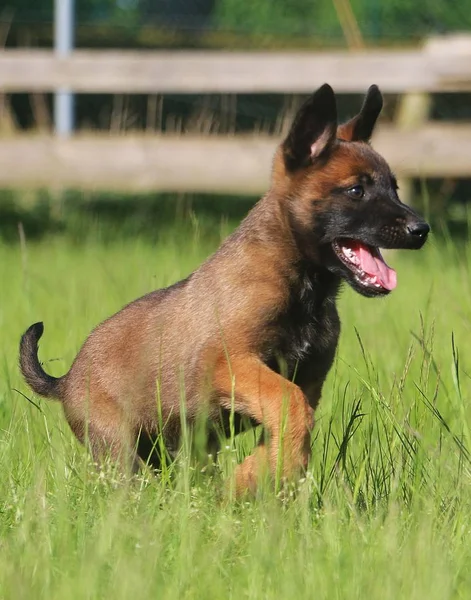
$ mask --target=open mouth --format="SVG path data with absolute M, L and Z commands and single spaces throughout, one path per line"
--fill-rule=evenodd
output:
M 343 264 L 347 266 L 354 276 L 357 283 L 364 287 L 381 292 L 388 292 L 394 289 L 397 284 L 397 278 L 395 270 L 389 267 L 384 260 L 379 250 L 379 248 L 365 244 L 359 241 L 345 238 L 336 240 L 332 244 L 334 251 Z

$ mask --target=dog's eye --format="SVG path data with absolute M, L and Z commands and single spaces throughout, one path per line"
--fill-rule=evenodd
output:
M 359 199 L 363 198 L 364 194 L 364 189 L 361 185 L 357 185 L 352 187 L 347 190 L 347 194 L 352 198 L 355 199 Z

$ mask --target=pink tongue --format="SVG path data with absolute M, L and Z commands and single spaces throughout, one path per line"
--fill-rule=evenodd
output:
M 387 290 L 393 290 L 397 284 L 397 278 L 395 270 L 390 268 L 384 261 L 379 252 L 377 256 L 373 255 L 368 247 L 360 243 L 357 248 L 352 248 L 359 259 L 362 270 L 372 277 L 376 277 L 379 284 Z

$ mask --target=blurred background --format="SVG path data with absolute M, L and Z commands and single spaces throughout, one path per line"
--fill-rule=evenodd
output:
M 65 230 L 72 218 L 74 235 L 82 235 L 78 221 L 109 219 L 125 234 L 145 233 L 171 221 L 197 215 L 238 220 L 267 188 L 272 155 L 296 108 L 313 89 L 327 81 L 339 92 L 339 113 L 345 119 L 359 109 L 362 96 L 371 83 L 379 84 L 387 101 L 373 144 L 390 162 L 399 179 L 403 199 L 427 212 L 436 224 L 443 224 L 454 233 L 467 235 L 471 167 L 471 0 L 453 3 L 442 0 L 387 0 L 78 0 L 11 0 L 0 3 L 0 178 L 0 236 L 18 240 L 18 223 L 28 238 Z

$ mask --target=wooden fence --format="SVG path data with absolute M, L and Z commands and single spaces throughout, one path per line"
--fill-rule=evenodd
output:
M 402 94 L 395 124 L 380 127 L 372 143 L 386 158 L 400 177 L 471 177 L 471 124 L 439 124 L 428 121 L 429 93 L 471 91 L 471 36 L 432 39 L 417 50 L 377 50 L 346 52 L 157 52 L 77 51 L 68 58 L 58 58 L 52 52 L 39 50 L 5 50 L 0 53 L 0 93 L 49 92 L 64 88 L 79 93 L 308 93 L 327 80 L 338 93 L 364 93 L 371 83 L 377 83 L 384 92 Z M 270 137 L 244 136 L 226 136 L 194 137 L 190 136 L 85 134 L 80 132 L 66 140 L 51 136 L 16 136 L 0 138 L 0 186 L 54 186 L 104 189 L 260 193 L 266 189 L 272 156 L 278 140 Z

